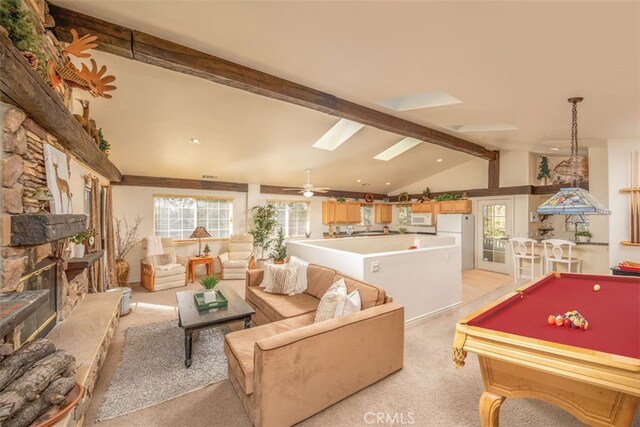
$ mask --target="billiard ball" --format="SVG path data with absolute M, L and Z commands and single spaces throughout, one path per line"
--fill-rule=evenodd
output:
M 557 318 L 553 315 L 549 315 L 548 320 L 548 324 L 551 325 L 555 325 L 556 319 Z
M 597 292 L 598 291 L 600 290 L 600 286 L 599 284 L 595 284 L 593 288 L 593 290 Z
M 562 317 L 558 316 L 555 321 L 557 326 L 563 326 L 564 322 L 564 319 Z

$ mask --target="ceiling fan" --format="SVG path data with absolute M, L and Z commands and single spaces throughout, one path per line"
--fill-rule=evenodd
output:
M 296 191 L 306 197 L 312 197 L 314 194 L 314 192 L 321 193 L 326 193 L 331 188 L 327 187 L 314 187 L 314 185 L 310 183 L 310 177 L 311 169 L 306 169 L 307 178 L 307 182 L 302 187 L 292 188 L 285 188 L 284 191 Z

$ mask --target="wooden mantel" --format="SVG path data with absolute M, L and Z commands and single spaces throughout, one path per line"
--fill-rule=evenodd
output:
M 56 24 L 53 30 L 58 39 L 67 42 L 71 41 L 70 29 L 76 29 L 80 35 L 90 33 L 98 38 L 98 50 L 205 79 L 210 81 L 301 106 L 400 135 L 413 138 L 489 160 L 497 159 L 497 152 L 450 134 L 342 99 L 330 94 L 193 49 L 155 36 L 50 4 L 50 14 L 54 17 Z
M 119 182 L 121 178 L 121 173 L 89 136 L 73 116 L 60 97 L 29 64 L 22 54 L 15 48 L 10 40 L 4 35 L 0 33 L 0 99 L 21 108 L 43 128 L 55 136 L 60 144 L 67 148 L 73 156 L 112 182 Z

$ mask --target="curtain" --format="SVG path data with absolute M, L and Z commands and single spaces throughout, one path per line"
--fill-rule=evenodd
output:
M 90 198 L 90 226 L 95 232 L 95 243 L 94 250 L 98 251 L 102 249 L 102 234 L 100 208 L 100 191 L 101 189 L 98 177 L 92 176 L 90 178 L 91 195 Z M 91 292 L 102 292 L 106 290 L 104 286 L 102 272 L 103 264 L 103 260 L 101 259 L 94 263 L 90 270 L 90 288 Z
M 108 186 L 106 189 L 105 212 L 105 232 L 106 268 L 106 281 L 109 289 L 117 287 L 116 269 L 115 250 L 115 242 L 113 218 L 112 186 Z

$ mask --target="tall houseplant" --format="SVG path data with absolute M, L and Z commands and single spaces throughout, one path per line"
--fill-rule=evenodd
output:
M 132 226 L 129 225 L 123 214 L 122 219 L 114 217 L 114 230 L 115 246 L 116 268 L 116 273 L 117 281 L 119 286 L 127 286 L 128 282 L 129 266 L 128 262 L 123 258 L 130 252 L 137 242 L 138 238 L 138 230 L 143 218 L 139 216 L 137 216 Z
M 273 249 L 270 255 L 270 258 L 273 258 L 275 264 L 283 264 L 287 254 L 287 251 L 283 228 L 281 227 L 278 232 L 277 238 L 275 240 L 275 244 Z
M 253 228 L 248 232 L 254 237 L 254 246 L 261 248 L 261 259 L 264 259 L 264 252 L 268 250 L 273 240 L 272 236 L 277 225 L 277 212 L 275 206 L 268 204 L 264 206 L 255 206 L 252 208 Z

